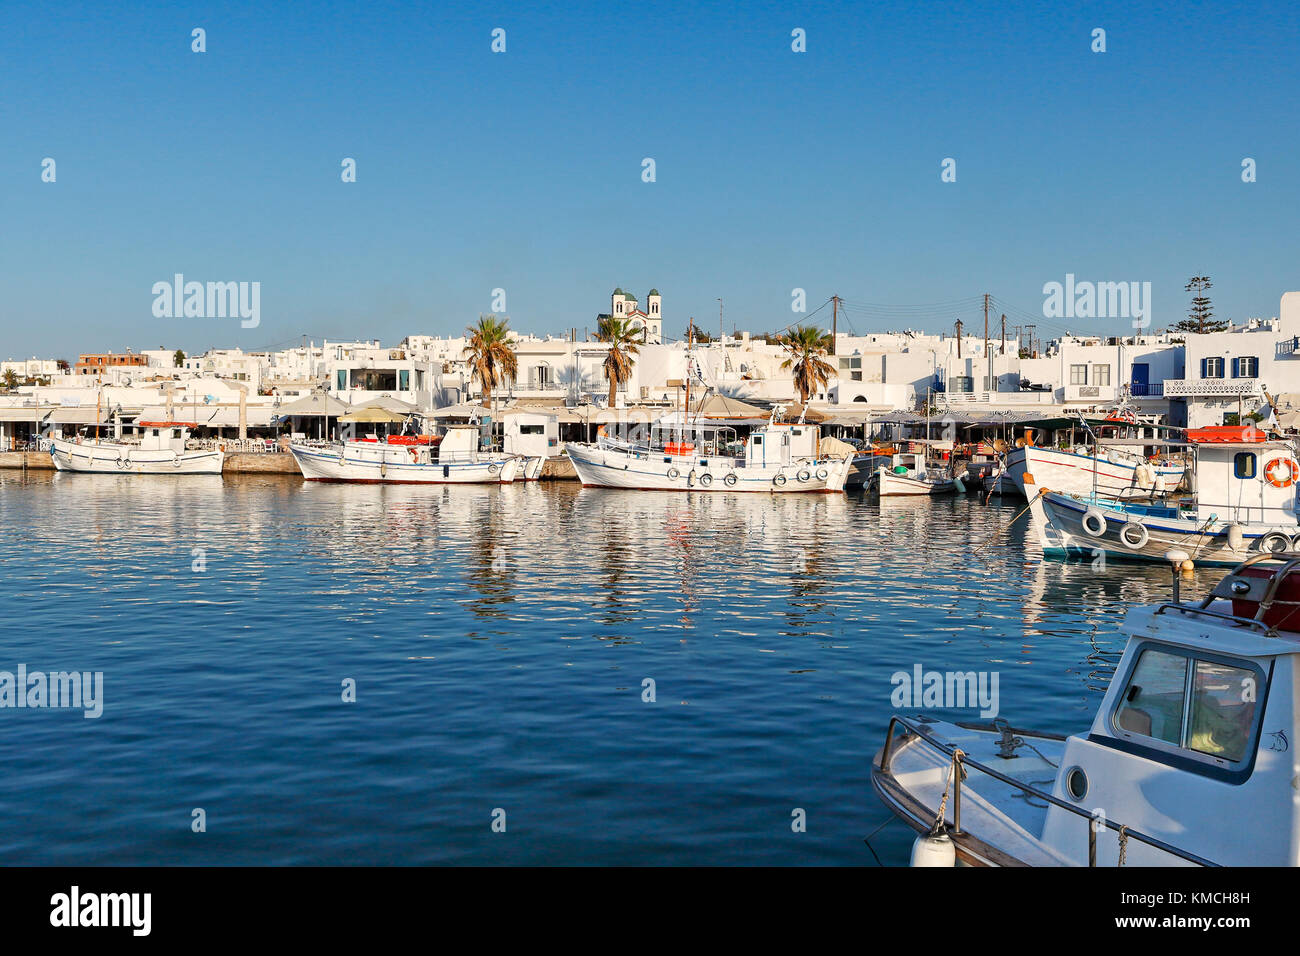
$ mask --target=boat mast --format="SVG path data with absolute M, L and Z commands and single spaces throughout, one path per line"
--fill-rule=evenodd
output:
M 692 359 L 693 349 L 693 317 L 689 317 L 688 322 L 688 346 L 686 360 L 685 407 L 683 413 L 683 426 L 682 431 L 679 435 L 679 441 L 685 441 L 686 427 L 689 421 Z

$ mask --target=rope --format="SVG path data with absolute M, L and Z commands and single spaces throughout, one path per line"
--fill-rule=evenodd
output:
M 948 776 L 942 796 L 935 822 L 931 830 L 932 835 L 938 833 L 943 829 L 945 823 L 946 807 L 950 790 L 956 773 L 960 772 L 964 780 L 967 772 L 959 765 L 966 754 L 959 748 L 955 748 L 953 754 Z
M 1120 826 L 1119 837 L 1119 854 L 1117 866 L 1121 867 L 1125 865 L 1127 848 L 1128 842 L 1127 825 Z

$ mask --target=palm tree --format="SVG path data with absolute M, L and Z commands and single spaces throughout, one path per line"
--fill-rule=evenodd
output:
M 490 409 L 492 390 L 517 374 L 517 357 L 511 341 L 511 333 L 508 327 L 508 320 L 490 314 L 481 316 L 476 326 L 466 327 L 468 342 L 463 355 L 470 363 L 472 379 L 477 379 L 481 384 L 483 406 Z
M 828 380 L 835 374 L 835 369 L 823 359 L 829 352 L 832 337 L 813 326 L 796 326 L 780 338 L 780 344 L 790 355 L 781 365 L 781 369 L 792 369 L 794 384 L 800 395 L 801 402 L 806 404 L 810 395 L 827 384 Z
M 18 376 L 14 370 L 11 368 L 5 370 L 3 374 L 3 384 L 6 389 L 12 391 L 18 386 L 19 382 Z
M 634 363 L 633 356 L 639 353 L 639 343 L 644 341 L 645 330 L 628 320 L 612 316 L 604 316 L 599 319 L 597 340 L 610 346 L 603 364 L 604 375 L 609 382 L 608 407 L 614 408 L 617 388 L 629 381 Z

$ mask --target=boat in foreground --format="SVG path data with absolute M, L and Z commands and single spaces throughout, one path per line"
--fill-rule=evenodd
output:
M 79 437 L 73 440 L 58 438 L 50 439 L 52 461 L 57 471 L 107 474 L 196 475 L 220 475 L 224 464 L 224 451 L 222 446 L 206 449 L 188 449 L 189 424 L 177 422 L 136 422 L 135 426 L 140 432 L 139 442 L 103 441 L 96 438 Z
M 384 441 L 371 438 L 336 443 L 324 446 L 291 444 L 290 449 L 304 477 L 309 480 L 366 483 L 510 483 L 522 475 L 524 460 L 516 456 L 478 450 L 479 428 L 473 425 L 452 425 L 443 436 L 390 436 Z
M 723 426 L 670 424 L 652 425 L 645 440 L 622 440 L 601 435 L 596 444 L 570 443 L 565 447 L 583 486 L 648 490 L 672 490 L 783 493 L 843 493 L 853 457 L 817 457 L 818 429 L 817 425 L 772 423 L 754 430 L 746 442 L 737 441 L 734 429 Z
M 920 833 L 913 850 L 913 865 L 1248 865 L 1300 865 L 1300 804 L 1295 800 L 1292 746 L 1300 729 L 1300 552 L 1252 557 L 1229 574 L 1199 604 L 1174 602 L 1130 610 L 1120 626 L 1129 641 L 1091 727 L 1068 737 L 1013 728 L 1008 722 L 956 723 L 919 716 L 893 718 L 872 767 L 872 787 L 888 808 Z M 1168 559 L 1176 565 L 1185 554 L 1173 552 Z

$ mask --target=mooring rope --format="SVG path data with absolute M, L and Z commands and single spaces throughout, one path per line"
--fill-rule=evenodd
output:
M 961 748 L 954 748 L 952 760 L 935 822 L 930 833 L 938 833 L 944 828 L 948 797 L 956 774 L 961 773 L 961 779 L 965 779 L 966 773 L 960 762 L 965 755 Z

